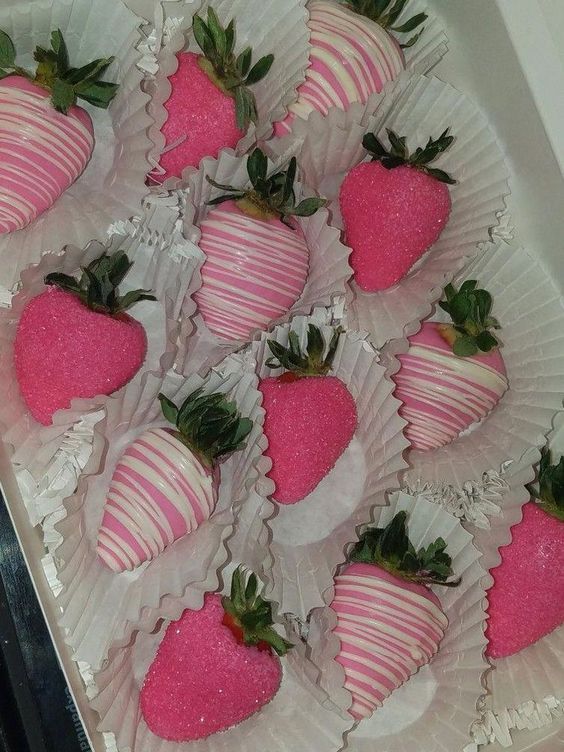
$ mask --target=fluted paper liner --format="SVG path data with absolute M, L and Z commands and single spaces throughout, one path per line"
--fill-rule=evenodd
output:
M 142 324 L 147 334 L 148 348 L 144 364 L 132 381 L 138 383 L 146 370 L 166 370 L 172 366 L 177 352 L 178 318 L 182 309 L 196 308 L 191 296 L 199 282 L 199 270 L 203 257 L 200 250 L 186 242 L 178 230 L 169 229 L 166 239 L 152 228 L 151 222 L 139 221 L 120 228 L 120 234 L 114 234 L 104 245 L 92 240 L 83 250 L 71 245 L 58 254 L 48 254 L 22 274 L 21 289 L 13 298 L 11 308 L 0 309 L 0 378 L 4 387 L 5 398 L 0 406 L 0 426 L 33 526 L 60 507 L 63 498 L 74 491 L 78 475 L 85 465 L 91 450 L 93 425 L 102 416 L 97 414 L 109 397 L 102 395 L 89 399 L 74 399 L 69 409 L 60 410 L 53 416 L 53 426 L 43 426 L 33 419 L 21 397 L 13 363 L 13 345 L 22 311 L 31 299 L 45 290 L 44 277 L 54 271 L 75 274 L 104 251 L 113 252 L 120 248 L 126 251 L 133 265 L 120 288 L 123 293 L 136 288 L 151 289 L 158 301 L 141 301 L 132 309 L 131 315 Z
M 281 660 L 283 672 L 281 686 L 271 702 L 241 724 L 203 740 L 182 743 L 168 742 L 156 736 L 148 729 L 139 709 L 139 695 L 145 674 L 168 627 L 168 622 L 160 621 L 154 629 L 137 632 L 127 646 L 111 650 L 108 663 L 93 679 L 99 691 L 91 704 L 101 717 L 99 729 L 115 736 L 115 743 L 108 748 L 132 752 L 226 752 L 233 750 L 240 752 L 261 752 L 267 749 L 271 752 L 337 752 L 342 748 L 344 732 L 352 725 L 350 720 L 341 715 L 316 683 L 317 669 L 306 656 L 305 646 L 289 631 L 286 636 L 297 645 Z M 179 617 L 186 605 L 182 599 L 177 599 Z M 224 586 L 223 591 L 228 592 L 229 588 Z
M 390 695 L 370 718 L 362 720 L 347 736 L 346 749 L 362 752 L 381 748 L 389 752 L 440 752 L 462 748 L 469 740 L 470 725 L 478 718 L 477 702 L 484 693 L 484 673 L 489 669 L 483 654 L 486 643 L 484 632 L 485 606 L 484 580 L 487 576 L 480 560 L 480 554 L 472 543 L 472 536 L 461 526 L 460 521 L 436 505 L 421 497 L 413 497 L 401 492 L 389 495 L 389 506 L 374 506 L 370 525 L 386 526 L 398 511 L 407 510 L 409 537 L 416 549 L 426 546 L 440 536 L 447 542 L 455 574 L 463 579 L 457 588 L 433 587 L 450 622 L 436 657 Z M 335 624 L 335 613 L 330 607 L 313 611 L 309 639 L 312 660 L 321 670 L 320 685 L 339 706 L 345 709 L 351 705 L 350 693 L 344 689 L 344 670 L 334 659 L 340 648 L 340 640 L 327 630 Z M 332 586 L 325 593 L 326 603 L 332 602 L 334 591 Z
M 498 224 L 498 216 L 505 208 L 504 197 L 508 194 L 507 171 L 501 151 L 484 115 L 471 100 L 450 85 L 438 79 L 404 73 L 380 95 L 373 96 L 366 105 L 354 105 L 346 114 L 334 108 L 325 119 L 316 114 L 297 124 L 292 135 L 268 145 L 271 154 L 288 158 L 294 152 L 297 156 L 305 183 L 330 200 L 329 209 L 333 226 L 343 229 L 339 203 L 339 191 L 346 174 L 359 163 L 371 160 L 361 143 L 365 133 L 376 133 L 387 144 L 386 127 L 405 137 L 410 151 L 425 144 L 430 136 L 436 138 L 449 126 L 456 140 L 433 164 L 451 174 L 458 182 L 449 188 L 453 206 L 450 217 L 439 239 L 398 284 L 384 291 L 365 293 L 352 281 L 353 300 L 348 315 L 350 325 L 369 331 L 374 345 L 381 348 L 388 340 L 415 333 L 421 319 L 429 314 L 433 303 L 440 297 L 442 289 L 478 250 L 478 244 L 489 240 L 490 230 Z
M 155 145 L 150 159 L 156 168 L 151 175 L 159 182 L 159 159 L 167 143 L 161 130 L 168 117 L 165 105 L 171 94 L 172 89 L 169 78 L 178 68 L 177 53 L 184 50 L 202 54 L 191 31 L 193 17 L 196 12 L 205 19 L 208 6 L 213 7 L 224 26 L 234 17 L 236 25 L 235 53 L 239 53 L 249 46 L 253 49 L 253 64 L 265 55 L 274 54 L 274 62 L 266 77 L 251 87 L 257 101 L 258 121 L 256 126 L 252 124 L 249 130 L 236 147 L 237 153 L 243 154 L 256 138 L 265 138 L 271 134 L 273 123 L 285 117 L 288 105 L 297 100 L 296 88 L 304 81 L 309 55 L 309 34 L 304 0 L 286 0 L 282 4 L 276 0 L 204 0 L 204 3 L 168 3 L 164 5 L 165 21 L 161 37 L 162 43 L 157 55 L 159 70 L 148 86 L 152 96 L 149 112 L 155 121 L 149 133 Z M 186 167 L 181 180 L 186 180 L 196 167 Z M 169 187 L 178 185 L 181 181 L 171 178 L 164 184 Z
M 290 612 L 304 619 L 312 608 L 323 604 L 322 594 L 331 584 L 335 568 L 342 560 L 345 545 L 354 537 L 356 526 L 367 518 L 370 508 L 382 498 L 385 490 L 397 487 L 398 472 L 406 467 L 402 455 L 406 445 L 402 430 L 405 423 L 397 414 L 398 402 L 392 395 L 393 385 L 377 354 L 361 332 L 348 331 L 341 335 L 331 374 L 341 379 L 353 396 L 357 405 L 358 425 L 352 441 L 331 471 L 308 497 L 294 505 L 280 505 L 267 499 L 272 487 L 264 489 L 265 504 L 271 511 L 267 516 L 270 541 L 270 561 L 265 564 L 268 583 L 267 596 L 278 602 L 283 613 Z M 313 317 L 295 317 L 290 325 L 283 325 L 264 335 L 249 347 L 257 363 L 257 372 L 261 378 L 280 375 L 284 369 L 269 369 L 265 363 L 271 355 L 267 342 L 270 338 L 287 346 L 289 330 L 293 330 L 299 335 L 301 344 L 305 346 L 308 323 L 319 325 L 327 346 L 331 337 L 330 314 L 320 309 Z
M 189 589 L 193 605 L 201 604 L 204 592 L 212 588 L 217 577 L 216 570 L 229 557 L 223 541 L 232 531 L 236 507 L 262 475 L 262 419 L 261 396 L 256 387 L 257 381 L 252 362 L 246 363 L 235 355 L 203 379 L 196 375 L 180 375 L 171 371 L 166 376 L 150 373 L 139 383 L 129 385 L 120 395 L 106 403 L 104 421 L 97 426 L 90 468 L 80 482 L 77 492 L 65 502 L 67 517 L 56 527 L 64 541 L 54 553 L 59 562 L 59 580 L 65 588 L 58 599 L 62 609 L 61 625 L 65 630 L 76 659 L 90 664 L 95 670 L 99 668 L 112 642 L 127 641 L 143 615 L 143 608 L 158 608 L 164 595 L 179 596 Z M 162 392 L 179 404 L 198 387 L 203 387 L 205 393 L 222 392 L 237 402 L 240 412 L 253 420 L 253 428 L 244 449 L 233 454 L 220 464 L 221 476 L 218 501 L 214 513 L 194 531 L 166 548 L 159 556 L 130 572 L 112 573 L 97 557 L 95 547 L 109 484 L 117 463 L 126 447 L 148 428 L 169 425 L 162 415 L 157 395 Z M 219 564 L 212 568 L 220 549 L 224 552 Z
M 491 469 L 499 470 L 504 463 L 520 461 L 530 447 L 540 448 L 544 445 L 556 412 L 562 409 L 564 397 L 564 301 L 548 275 L 537 261 L 521 248 L 502 244 L 496 247 L 489 247 L 454 281 L 457 287 L 466 279 L 475 279 L 493 295 L 493 314 L 501 324 L 498 336 L 510 386 L 497 405 L 487 417 L 446 446 L 427 452 L 411 450 L 407 456 L 410 467 L 406 477 L 412 482 L 422 480 L 460 485 L 469 480 L 479 479 L 483 473 Z M 441 318 L 438 313 L 432 318 Z
M 142 20 L 121 3 L 114 0 L 55 0 L 47 5 L 35 3 L 12 3 L 0 8 L 0 27 L 11 36 L 19 54 L 18 60 L 26 67 L 34 64 L 31 53 L 37 44 L 48 48 L 51 30 L 61 29 L 69 48 L 69 56 L 75 67 L 97 58 L 114 55 L 115 59 L 104 79 L 120 83 L 117 95 L 106 111 L 78 101 L 92 116 L 95 138 L 93 155 L 83 174 L 56 202 L 53 206 L 27 227 L 19 231 L 0 235 L 0 284 L 10 289 L 25 267 L 38 261 L 42 253 L 57 252 L 66 244 L 83 246 L 92 239 L 102 240 L 109 225 L 117 219 L 125 219 L 139 212 L 142 197 L 148 192 L 144 178 L 150 167 L 148 156 L 152 145 L 147 131 L 152 121 L 146 110 L 149 97 L 140 89 L 144 74 L 136 65 L 142 57 L 136 46 L 145 38 L 140 28 Z
M 296 314 L 310 314 L 315 306 L 329 306 L 345 296 L 346 282 L 352 272 L 347 262 L 350 250 L 340 242 L 339 232 L 328 224 L 328 212 L 323 207 L 311 217 L 297 218 L 309 250 L 309 271 L 303 292 L 287 314 L 272 322 L 271 326 L 288 320 Z M 199 226 L 211 208 L 206 205 L 211 198 L 221 195 L 222 191 L 211 186 L 206 177 L 225 185 L 248 186 L 247 158 L 237 158 L 232 154 L 223 152 L 218 160 L 207 158 L 202 161 L 200 170 L 189 177 L 187 192 L 189 204 L 186 211 L 185 232 L 195 243 L 200 239 Z M 242 346 L 245 341 L 234 341 L 221 339 L 211 333 L 198 312 L 194 318 L 196 333 L 186 346 L 180 345 L 179 361 L 182 365 L 189 361 L 193 368 L 210 367 L 232 350 Z M 283 162 L 269 165 L 269 172 L 285 166 Z M 258 329 L 250 334 L 250 339 L 259 335 L 262 331 Z M 299 183 L 296 188 L 298 202 L 302 190 Z

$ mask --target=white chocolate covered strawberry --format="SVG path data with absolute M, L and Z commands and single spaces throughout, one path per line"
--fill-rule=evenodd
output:
M 286 313 L 299 298 L 304 288 L 308 273 L 309 253 L 303 233 L 293 217 L 310 216 L 326 202 L 319 198 L 305 198 L 297 206 L 293 187 L 296 174 L 296 161 L 293 157 L 287 170 L 267 176 L 268 162 L 263 152 L 257 147 L 246 161 L 251 188 L 211 184 L 228 193 L 211 201 L 212 205 L 220 205 L 210 211 L 200 225 L 201 235 L 200 246 L 207 257 L 202 269 L 202 287 L 193 295 L 208 329 L 218 337 L 229 340 L 246 340 L 254 329 L 266 329 L 273 320 Z
M 170 544 L 193 531 L 213 513 L 217 502 L 220 477 L 218 459 L 241 448 L 252 427 L 252 420 L 241 417 L 234 402 L 229 402 L 222 393 L 207 395 L 196 389 L 179 408 L 163 395 L 159 395 L 164 416 L 176 426 L 176 430 L 161 428 L 147 429 L 127 448 L 118 462 L 111 479 L 98 538 L 97 551 L 99 558 L 115 572 L 134 569 L 144 562 L 155 558 Z

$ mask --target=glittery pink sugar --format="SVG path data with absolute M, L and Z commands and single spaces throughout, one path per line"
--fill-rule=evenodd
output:
M 200 739 L 238 724 L 260 710 L 277 693 L 281 680 L 281 665 L 279 659 L 272 653 L 238 643 L 231 630 L 221 624 L 224 614 L 219 594 L 207 594 L 201 611 L 186 610 L 178 620 L 170 624 L 144 680 L 140 695 L 140 708 L 148 727 L 156 735 L 169 741 L 188 741 Z
M 355 281 L 362 290 L 372 292 L 386 289 L 400 281 L 430 246 L 434 244 L 447 223 L 451 206 L 450 194 L 447 185 L 411 167 L 403 166 L 388 170 L 378 162 L 367 162 L 359 165 L 350 171 L 343 182 L 340 193 L 340 206 L 345 228 L 346 242 L 353 249 L 350 259 L 355 275 Z
M 512 543 L 500 549 L 502 563 L 490 572 L 494 579 L 494 586 L 488 591 L 489 615 L 486 632 L 489 642 L 486 653 L 491 657 L 498 658 L 512 655 L 538 640 L 564 623 L 564 523 L 544 512 L 536 503 L 530 502 L 523 507 L 523 521 L 512 528 Z
M 198 167 L 202 159 L 207 156 L 217 157 L 220 150 L 225 147 L 234 148 L 245 133 L 237 128 L 235 114 L 235 101 L 219 89 L 202 70 L 198 64 L 199 54 L 182 52 L 177 55 L 179 63 L 177 71 L 168 78 L 173 89 L 171 95 L 165 104 L 169 116 L 162 128 L 167 146 L 179 143 L 161 156 L 160 165 L 165 171 L 163 179 L 173 176 L 180 177 L 183 169 L 189 166 Z
M 24 309 L 18 327 L 14 347 L 14 357 L 17 377 L 22 396 L 34 418 L 44 425 L 50 425 L 54 411 L 69 407 L 72 399 L 77 397 L 88 398 L 103 394 L 111 394 L 126 384 L 140 368 L 145 358 L 147 344 L 145 331 L 140 323 L 126 314 L 113 317 L 90 310 L 75 295 L 50 286 L 46 291 L 31 300 Z
M 259 385 L 264 397 L 263 403 L 266 413 L 264 429 L 269 443 L 267 454 L 273 461 L 273 467 L 268 475 L 276 483 L 276 490 L 272 498 L 280 504 L 294 504 L 310 494 L 332 468 L 351 440 L 357 425 L 356 405 L 352 396 L 343 383 L 337 377 L 305 377 L 292 382 L 282 382 L 274 378 L 264 379 Z

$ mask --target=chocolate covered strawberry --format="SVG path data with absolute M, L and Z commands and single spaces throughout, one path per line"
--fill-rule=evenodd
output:
M 531 494 L 535 499 L 524 506 L 522 521 L 511 529 L 512 540 L 510 544 L 500 549 L 502 563 L 491 571 L 494 581 L 493 587 L 488 591 L 489 611 L 486 634 L 489 640 L 487 654 L 494 659 L 512 655 L 537 641 L 564 623 L 564 484 L 564 457 L 552 466 L 551 451 L 544 449 L 538 473 L 538 488 L 530 487 Z
M 335 594 L 331 606 L 338 616 L 334 632 L 340 640 L 340 651 L 336 658 L 345 670 L 345 686 L 352 695 L 351 715 L 356 719 L 367 718 L 395 690 L 432 659 L 437 652 L 448 623 L 438 598 L 427 586 L 432 584 L 456 586 L 460 581 L 448 581 L 452 575 L 451 558 L 446 552 L 446 543 L 441 537 L 417 552 L 409 540 L 406 528 L 406 513 L 402 511 L 384 528 L 368 528 L 353 548 L 348 558 L 350 562 L 335 579 Z
M 99 80 L 112 62 L 114 58 L 98 59 L 79 68 L 70 67 L 68 53 L 61 31 L 52 32 L 50 50 L 37 46 L 33 55 L 38 64 L 34 74 L 16 64 L 16 51 L 10 38 L 4 31 L 0 32 L 0 234 L 23 228 L 51 206 L 57 199 L 82 173 L 90 159 L 94 146 L 94 133 L 91 118 L 87 112 L 75 104 L 79 98 L 97 107 L 106 108 L 116 94 L 117 84 Z
M 162 129 L 168 147 L 163 154 L 160 161 L 164 179 L 173 176 L 179 177 L 187 166 L 197 167 L 205 156 L 216 157 L 223 147 L 234 148 L 252 123 L 257 123 L 257 106 L 255 97 L 250 87 L 261 80 L 268 74 L 274 59 L 273 55 L 264 56 L 252 66 L 252 50 L 247 46 L 237 57 L 234 52 L 235 44 L 235 23 L 232 19 L 225 29 L 212 8 L 208 6 L 207 23 L 198 15 L 194 16 L 193 31 L 197 43 L 203 53 L 182 52 L 178 54 L 178 69 L 169 79 L 172 89 L 171 95 L 165 104 L 169 116 Z
M 467 280 L 457 292 L 451 284 L 445 288 L 447 300 L 439 304 L 451 317 L 453 324 L 425 322 L 418 333 L 409 338 L 409 351 L 399 357 L 401 368 L 393 377 L 397 387 L 394 395 L 404 404 L 399 412 L 408 422 L 405 433 L 414 449 L 430 450 L 449 443 L 468 427 L 484 418 L 496 405 L 508 387 L 505 365 L 499 350 L 497 339 L 489 329 L 499 329 L 498 321 L 491 316 L 492 297 L 486 290 L 478 289 L 476 280 Z
M 428 17 L 423 13 L 399 20 L 409 0 L 349 0 L 343 3 L 332 0 L 310 0 L 308 4 L 311 51 L 306 79 L 299 88 L 297 101 L 289 107 L 289 116 L 276 125 L 275 132 L 278 137 L 289 133 L 296 117 L 307 119 L 313 110 L 325 115 L 332 106 L 346 111 L 355 102 L 365 103 L 371 94 L 380 92 L 386 83 L 395 79 L 406 68 L 402 49 L 414 45 L 422 31 L 421 25 Z M 402 46 L 393 35 L 407 33 L 421 29 Z
M 194 297 L 208 329 L 219 337 L 230 340 L 247 340 L 255 329 L 266 329 L 273 320 L 286 313 L 299 298 L 304 288 L 308 272 L 309 253 L 302 230 L 293 217 L 311 216 L 326 202 L 322 198 L 306 198 L 297 204 L 293 187 L 296 174 L 296 161 L 293 157 L 287 169 L 267 176 L 268 162 L 263 152 L 257 147 L 246 161 L 251 187 L 234 187 L 208 182 L 227 193 L 211 201 L 212 205 L 222 204 L 210 211 L 200 225 L 201 234 L 200 247 L 207 256 L 202 271 L 202 286 Z
M 268 342 L 274 357 L 267 361 L 267 365 L 274 368 L 282 367 L 287 370 L 279 377 L 262 379 L 258 387 L 263 395 L 263 406 L 266 412 L 264 429 L 269 445 L 266 454 L 271 458 L 273 465 L 268 475 L 277 485 L 272 498 L 280 504 L 293 504 L 307 497 L 331 470 L 351 441 L 357 426 L 357 413 L 355 401 L 345 385 L 339 378 L 329 375 L 338 344 L 340 330 L 335 331 L 325 356 L 325 343 L 320 330 L 311 323 L 308 328 L 307 351 L 302 353 L 297 334 L 290 331 L 288 349 L 273 340 Z
M 445 171 L 429 166 L 439 155 L 448 149 L 454 139 L 446 129 L 436 140 L 430 138 L 425 148 L 418 147 L 410 156 L 404 137 L 399 137 L 391 130 L 387 131 L 391 146 L 389 152 L 373 133 L 363 137 L 363 146 L 372 156 L 372 161 L 359 164 L 348 173 L 341 186 L 339 199 L 347 244 L 353 249 L 350 259 L 356 283 L 362 291 L 373 292 L 386 289 L 398 283 L 430 247 L 436 242 L 447 223 L 451 208 L 451 199 L 447 185 L 456 183 Z
M 241 417 L 236 404 L 219 393 L 207 395 L 200 389 L 192 393 L 179 408 L 163 395 L 159 396 L 164 417 L 174 425 L 176 429 L 154 428 L 146 430 L 127 448 L 117 463 L 110 483 L 97 543 L 97 552 L 100 559 L 115 572 L 131 570 L 159 555 L 170 544 L 192 532 L 213 513 L 217 502 L 220 479 L 219 459 L 242 448 L 253 424 L 250 419 Z
M 105 253 L 82 270 L 80 279 L 61 273 L 51 273 L 45 277 L 46 290 L 29 301 L 23 310 L 18 326 L 14 346 L 14 358 L 17 378 L 22 396 L 33 417 L 42 424 L 49 425 L 55 411 L 69 407 L 73 398 L 89 398 L 115 392 L 132 379 L 144 362 L 147 348 L 146 334 L 142 324 L 125 312 L 139 300 L 155 300 L 154 296 L 144 290 L 132 290 L 122 297 L 118 295 L 118 287 L 133 264 L 122 250 L 110 255 Z
M 283 656 L 293 646 L 274 631 L 271 604 L 260 597 L 256 575 L 251 574 L 246 582 L 244 572 L 239 568 L 233 574 L 230 597 L 206 594 L 203 607 L 200 611 L 185 610 L 180 618 L 169 625 L 155 657 L 145 677 L 140 696 L 141 713 L 151 732 L 160 738 L 180 742 L 202 739 L 236 725 L 258 712 L 275 696 L 281 683 L 282 671 L 279 656 Z

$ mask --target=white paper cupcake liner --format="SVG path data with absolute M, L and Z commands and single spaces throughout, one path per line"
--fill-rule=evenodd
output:
M 102 719 L 98 728 L 113 737 L 109 750 L 136 752 L 227 752 L 235 749 L 241 752 L 258 752 L 267 749 L 273 752 L 336 752 L 342 748 L 344 734 L 351 725 L 350 720 L 340 716 L 323 691 L 316 684 L 317 670 L 306 656 L 305 646 L 290 633 L 286 635 L 297 645 L 281 660 L 283 669 L 281 686 L 274 698 L 256 714 L 237 726 L 199 741 L 182 743 L 167 742 L 157 737 L 147 728 L 139 709 L 139 695 L 145 674 L 165 633 L 169 622 L 160 622 L 153 631 L 139 631 L 127 646 L 111 650 L 107 666 L 93 678 L 100 692 L 91 703 Z M 177 603 L 182 606 L 178 615 L 187 607 L 180 598 Z
M 473 735 L 476 743 L 467 752 L 478 752 L 478 748 L 490 752 L 500 752 L 508 748 L 513 752 L 555 752 L 564 746 L 564 698 L 559 700 L 553 697 L 548 697 L 541 701 L 524 703 L 520 708 L 506 711 L 497 715 L 488 710 L 484 715 L 482 721 L 473 727 Z
M 223 565 L 229 556 L 223 542 L 232 531 L 236 507 L 262 475 L 262 411 L 252 362 L 234 356 L 204 378 L 197 376 L 182 376 L 171 371 L 165 376 L 151 372 L 139 383 L 131 384 L 117 396 L 106 403 L 104 421 L 97 426 L 92 457 L 76 493 L 64 502 L 68 516 L 56 527 L 64 541 L 55 551 L 59 579 L 64 588 L 58 599 L 62 610 L 61 625 L 77 660 L 85 661 L 97 670 L 105 658 L 112 642 L 126 641 L 143 617 L 143 609 L 157 609 L 164 595 L 179 596 L 189 589 L 194 604 L 201 604 L 204 593 L 214 587 L 217 566 Z M 116 574 L 103 565 L 96 555 L 95 547 L 107 491 L 115 467 L 125 448 L 147 428 L 168 425 L 161 413 L 157 395 L 162 391 L 178 404 L 201 385 L 206 393 L 223 392 L 236 401 L 242 414 L 252 418 L 254 426 L 244 450 L 235 453 L 221 464 L 221 481 L 216 509 L 210 518 L 191 533 L 168 547 L 161 555 L 133 571 Z M 220 549 L 224 552 L 219 564 L 212 568 Z
M 483 654 L 487 642 L 484 634 L 485 602 L 484 583 L 487 575 L 480 561 L 480 554 L 472 543 L 472 537 L 452 515 L 423 498 L 394 492 L 389 498 L 389 506 L 373 508 L 373 522 L 381 526 L 388 524 L 398 511 L 405 510 L 409 513 L 408 524 L 409 536 L 416 549 L 433 541 L 440 536 L 447 542 L 455 574 L 463 578 L 458 588 L 433 587 L 449 620 L 449 624 L 437 655 L 389 697 L 370 719 L 362 720 L 347 736 L 346 748 L 358 752 L 381 749 L 391 752 L 445 752 L 463 748 L 469 740 L 470 727 L 479 715 L 477 704 L 485 692 L 484 675 L 489 668 Z M 309 640 L 312 661 L 321 669 L 321 685 L 342 708 L 350 706 L 350 695 L 344 688 L 344 670 L 334 659 L 340 648 L 339 639 L 326 631 L 335 621 L 335 613 L 328 607 L 313 612 Z M 333 596 L 333 587 L 326 592 L 326 602 L 330 603 Z
M 354 167 L 369 158 L 361 143 L 365 133 L 376 133 L 387 145 L 386 127 L 406 136 L 409 149 L 425 144 L 430 135 L 435 138 L 449 126 L 456 141 L 436 162 L 436 166 L 449 172 L 459 183 L 449 187 L 453 209 L 443 233 L 434 245 L 399 283 L 383 292 L 365 293 L 352 282 L 353 298 L 349 313 L 349 325 L 369 331 L 375 347 L 380 347 L 389 340 L 414 333 L 421 319 L 429 314 L 443 287 L 466 262 L 478 252 L 478 244 L 489 240 L 491 229 L 497 225 L 499 215 L 505 208 L 504 197 L 508 194 L 507 171 L 501 151 L 484 115 L 471 100 L 450 85 L 435 78 L 405 74 L 365 105 L 354 105 L 346 114 L 334 108 L 325 119 L 315 115 L 297 124 L 292 135 L 268 145 L 272 155 L 287 157 L 294 152 L 297 156 L 305 183 L 330 200 L 329 209 L 332 225 L 343 228 L 339 204 L 339 191 L 345 175 Z
M 497 405 L 486 418 L 446 446 L 427 452 L 411 450 L 407 456 L 410 468 L 405 477 L 412 484 L 419 480 L 446 483 L 460 487 L 467 481 L 479 480 L 490 469 L 498 470 L 506 462 L 520 462 L 529 448 L 540 448 L 544 445 L 556 412 L 562 409 L 564 397 L 564 301 L 548 275 L 537 261 L 521 248 L 501 244 L 489 247 L 454 281 L 457 287 L 466 279 L 477 279 L 493 296 L 493 313 L 502 326 L 498 336 L 502 344 L 501 351 L 506 367 L 509 387 Z M 437 311 L 433 318 L 442 318 Z
M 177 53 L 184 50 L 202 54 L 191 31 L 193 16 L 197 13 L 205 19 L 208 6 L 213 7 L 224 26 L 234 17 L 236 24 L 236 36 L 235 49 L 238 53 L 248 46 L 252 47 L 254 63 L 267 54 L 274 54 L 274 62 L 267 76 L 251 88 L 257 100 L 258 122 L 256 126 L 252 124 L 248 132 L 241 140 L 234 151 L 243 154 L 256 139 L 268 137 L 272 131 L 272 124 L 284 118 L 288 105 L 297 99 L 296 88 L 304 81 L 309 55 L 309 37 L 305 0 L 287 0 L 283 3 L 273 0 L 204 0 L 198 3 L 190 2 L 166 3 L 163 7 L 165 18 L 160 36 L 162 44 L 157 52 L 158 71 L 147 87 L 152 96 L 149 111 L 154 121 L 150 134 L 155 146 L 151 154 L 151 162 L 155 168 L 151 176 L 159 182 L 159 159 L 166 147 L 166 141 L 161 129 L 169 117 L 165 105 L 171 94 L 172 88 L 168 79 L 178 68 Z M 166 181 L 165 187 L 173 187 L 186 180 L 196 168 L 187 166 L 182 174 L 182 181 L 172 177 Z
M 30 264 L 38 261 L 42 253 L 57 251 L 67 244 L 83 246 L 92 239 L 103 240 L 108 226 L 117 219 L 124 219 L 138 213 L 142 197 L 146 194 L 145 176 L 150 167 L 148 155 L 152 145 L 148 135 L 148 128 L 152 121 L 146 110 L 149 97 L 140 89 L 144 74 L 136 65 L 142 57 L 136 46 L 145 38 L 140 29 L 142 20 L 121 3 L 114 0 L 56 0 L 48 5 L 35 3 L 12 3 L 0 8 L 0 27 L 11 36 L 24 66 L 33 66 L 32 52 L 37 44 L 48 47 L 51 31 L 60 28 L 68 45 L 70 58 L 74 65 L 83 65 L 92 59 L 113 55 L 117 58 L 108 70 L 106 79 L 120 83 L 117 95 L 107 111 L 79 102 L 90 114 L 94 123 L 95 143 L 93 155 L 85 171 L 51 208 L 23 230 L 0 235 L 0 283 L 9 289 L 18 279 L 21 271 Z
M 265 498 L 273 491 L 272 481 L 263 490 L 266 522 L 269 532 L 269 560 L 265 562 L 268 597 L 280 604 L 281 612 L 289 612 L 303 619 L 312 608 L 323 604 L 323 592 L 331 585 L 335 568 L 342 560 L 345 545 L 354 537 L 356 526 L 368 518 L 372 507 L 387 489 L 397 487 L 398 474 L 405 466 L 402 454 L 407 444 L 402 432 L 404 422 L 397 414 L 398 403 L 392 395 L 393 385 L 377 354 L 361 332 L 348 331 L 342 334 L 331 374 L 340 378 L 350 391 L 357 405 L 358 426 L 352 441 L 333 469 L 306 499 L 294 505 L 280 505 Z M 276 328 L 251 344 L 250 351 L 256 359 L 258 377 L 279 376 L 284 370 L 267 368 L 265 362 L 271 355 L 267 342 L 270 338 L 287 346 L 289 333 L 292 329 L 299 335 L 301 344 L 305 346 L 308 323 L 319 325 L 327 344 L 332 334 L 330 314 L 320 308 L 313 317 L 295 317 L 291 323 Z
M 308 278 L 301 296 L 285 316 L 271 322 L 271 326 L 288 320 L 296 314 L 309 314 L 317 306 L 329 306 L 345 295 L 346 283 L 351 273 L 348 263 L 349 249 L 340 242 L 338 231 L 328 225 L 328 211 L 322 207 L 312 217 L 296 218 L 304 234 L 310 254 Z M 200 239 L 199 226 L 211 208 L 206 205 L 210 199 L 220 195 L 221 191 L 211 186 L 206 177 L 225 185 L 248 186 L 247 158 L 238 158 L 224 151 L 217 160 L 207 158 L 202 161 L 200 170 L 189 177 L 187 190 L 189 205 L 186 212 L 185 227 L 186 236 L 196 243 Z M 181 367 L 190 362 L 193 368 L 201 369 L 212 366 L 228 353 L 242 346 L 246 342 L 222 340 L 211 333 L 199 313 L 194 318 L 196 333 L 184 348 L 180 342 L 179 362 Z M 259 335 L 262 331 L 258 329 L 251 333 L 249 340 Z M 297 184 L 297 200 L 300 200 L 301 187 Z M 270 170 L 282 167 L 282 163 L 270 166 Z

